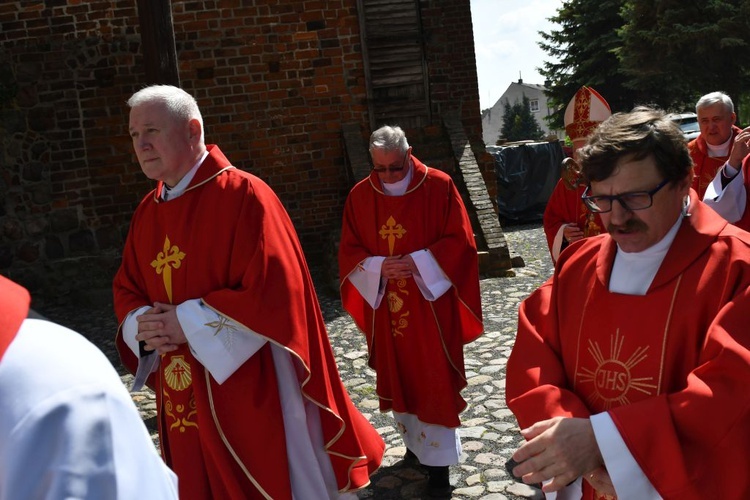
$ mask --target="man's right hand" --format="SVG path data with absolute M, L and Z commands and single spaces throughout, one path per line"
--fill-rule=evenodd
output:
M 176 350 L 180 344 L 186 343 L 187 340 L 177 317 L 175 305 L 156 302 L 152 308 L 136 318 L 138 325 L 138 333 L 135 340 L 146 342 L 145 351 L 151 351 L 156 350 L 159 354 L 163 354 Z
M 750 127 L 747 127 L 740 132 L 736 137 L 730 155 L 728 162 L 730 166 L 738 170 L 742 167 L 742 162 L 747 155 L 750 154 Z

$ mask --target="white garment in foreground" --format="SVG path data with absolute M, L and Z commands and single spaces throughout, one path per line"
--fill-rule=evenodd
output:
M 48 321 L 27 318 L 0 363 L 0 500 L 73 499 L 161 500 L 178 498 L 176 478 L 159 457 L 137 410 L 114 368 L 98 349 L 79 334 Z

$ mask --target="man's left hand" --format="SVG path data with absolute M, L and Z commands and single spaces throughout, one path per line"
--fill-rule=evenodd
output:
M 528 441 L 514 453 L 513 459 L 520 463 L 513 470 L 513 474 L 523 478 L 524 483 L 531 484 L 552 481 L 543 485 L 543 492 L 551 492 L 560 490 L 579 477 L 599 469 L 603 464 L 603 459 L 597 444 L 589 418 L 570 418 L 557 417 L 539 422 L 520 432 Z
M 145 349 L 149 351 L 155 350 L 160 354 L 162 354 L 176 350 L 180 344 L 186 343 L 187 339 L 177 317 L 176 310 L 176 306 L 171 304 L 155 303 L 153 308 L 147 311 L 136 319 L 138 323 L 138 333 L 135 340 L 144 341 L 146 345 Z

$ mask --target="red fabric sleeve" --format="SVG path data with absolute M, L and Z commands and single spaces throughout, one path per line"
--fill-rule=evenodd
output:
M 588 417 L 590 413 L 586 405 L 575 393 L 568 389 L 568 379 L 561 359 L 559 338 L 557 334 L 557 322 L 554 304 L 554 290 L 551 279 L 539 288 L 520 305 L 517 337 L 507 365 L 506 380 L 506 399 L 508 406 L 515 415 L 522 429 L 537 422 L 557 416 L 570 417 Z

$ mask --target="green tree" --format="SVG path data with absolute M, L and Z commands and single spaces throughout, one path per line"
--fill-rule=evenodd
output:
M 530 140 L 540 140 L 544 135 L 543 131 L 530 110 L 530 100 L 524 93 L 520 102 L 517 100 L 512 106 L 507 99 L 504 104 L 503 124 L 501 128 L 501 137 L 509 141 Z
M 627 85 L 663 108 L 678 111 L 692 108 L 701 95 L 717 90 L 726 91 L 738 104 L 750 82 L 750 45 L 746 36 L 750 30 L 750 2 L 717 0 L 691 1 L 665 0 L 629 0 L 621 11 L 624 22 L 618 33 L 623 44 L 615 51 L 619 58 L 622 71 L 628 79 Z
M 562 128 L 565 107 L 576 91 L 583 85 L 591 86 L 605 97 L 613 111 L 627 111 L 637 104 L 653 104 L 669 111 L 692 109 L 700 95 L 717 90 L 727 91 L 738 107 L 738 116 L 749 116 L 739 108 L 747 102 L 750 89 L 750 1 L 727 0 L 564 0 L 551 21 L 559 27 L 541 35 L 540 47 L 550 56 L 550 61 L 545 61 L 539 71 L 549 82 L 547 94 L 551 107 L 557 109 L 549 121 L 551 127 Z
M 538 44 L 550 57 L 551 61 L 545 61 L 540 71 L 549 83 L 546 93 L 551 108 L 557 109 L 548 120 L 552 128 L 563 128 L 564 109 L 580 87 L 585 85 L 593 88 L 605 98 L 614 112 L 630 110 L 637 97 L 636 91 L 626 85 L 626 76 L 620 69 L 616 52 L 622 46 L 618 31 L 624 24 L 620 11 L 626 0 L 566 0 L 550 20 L 561 28 L 548 32 L 538 32 L 543 40 Z

